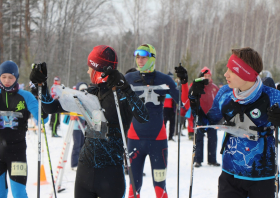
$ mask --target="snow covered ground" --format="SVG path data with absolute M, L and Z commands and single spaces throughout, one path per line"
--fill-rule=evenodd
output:
M 202 163 L 202 167 L 194 169 L 193 194 L 193 198 L 205 198 L 207 197 L 212 198 L 217 197 L 218 187 L 218 178 L 221 172 L 221 167 L 213 167 L 207 165 L 207 155 L 205 155 L 207 147 L 207 139 L 205 136 L 204 141 L 204 163 Z M 27 153 L 28 171 L 27 192 L 29 197 L 33 198 L 37 197 L 37 186 L 33 184 L 37 181 L 37 168 L 38 160 L 37 147 L 38 143 L 37 136 L 33 131 L 27 132 Z M 181 137 L 180 156 L 180 198 L 187 198 L 189 193 L 190 178 L 191 170 L 192 142 L 186 137 Z M 177 198 L 177 178 L 178 146 L 178 142 L 168 141 L 169 151 L 167 175 L 167 190 L 169 198 Z M 53 172 L 55 172 L 63 146 L 63 140 L 67 133 L 68 125 L 61 124 L 58 134 L 63 136 L 63 138 L 52 138 L 50 129 L 48 123 L 46 126 L 48 142 L 50 151 Z M 71 170 L 70 164 L 70 160 L 73 142 L 71 142 L 70 151 L 68 155 L 68 161 L 66 166 L 62 183 L 62 188 L 65 188 L 65 190 L 57 194 L 57 198 L 73 198 L 74 196 L 75 171 Z M 143 186 L 140 194 L 142 198 L 155 198 L 155 194 L 153 186 L 149 159 L 147 156 L 144 171 L 146 175 L 143 179 Z M 44 165 L 45 171 L 49 185 L 41 185 L 41 198 L 47 198 L 52 189 L 52 183 L 49 166 L 44 137 L 42 133 L 42 146 L 43 150 L 42 155 L 42 164 Z M 219 153 L 221 147 L 221 143 L 224 132 L 218 131 L 217 161 L 221 164 L 221 156 Z M 129 177 L 126 175 L 127 190 L 126 197 L 128 196 Z M 9 188 L 8 198 L 12 198 L 11 189 Z M 187 135 L 187 130 L 183 130 L 182 133 Z

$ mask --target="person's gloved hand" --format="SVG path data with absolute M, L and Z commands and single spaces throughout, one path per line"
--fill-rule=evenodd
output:
M 30 87 L 32 95 L 33 94 L 36 98 L 38 95 L 38 87 L 37 87 L 34 85 Z
M 32 82 L 32 83 L 36 84 L 40 84 L 46 82 L 47 80 L 47 66 L 45 62 L 41 63 L 38 64 L 34 63 L 32 65 L 32 70 L 30 74 L 29 78 Z
M 102 78 L 106 78 L 104 77 L 108 76 L 107 83 L 108 88 L 118 87 L 119 88 L 123 90 L 124 90 L 131 87 L 130 86 L 123 75 L 117 70 L 113 70 L 110 66 L 108 67 L 104 67 L 104 73 L 102 74 Z
M 206 86 L 209 82 L 208 79 L 203 79 L 201 80 L 196 82 L 196 80 L 194 80 L 192 85 L 189 91 L 189 98 L 191 99 L 200 98 L 202 94 L 205 94 L 204 90 L 205 84 Z
M 175 68 L 175 72 L 177 75 L 177 76 L 180 80 L 182 84 L 184 84 L 188 82 L 188 76 L 187 71 L 184 67 L 180 66 L 176 67 Z
M 275 104 L 269 108 L 268 109 L 267 116 L 268 114 L 268 121 L 272 123 L 275 126 L 280 126 L 280 109 L 278 103 Z

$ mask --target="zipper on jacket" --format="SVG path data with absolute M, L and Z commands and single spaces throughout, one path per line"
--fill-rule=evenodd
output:
M 8 109 L 8 95 L 6 91 L 6 105 Z

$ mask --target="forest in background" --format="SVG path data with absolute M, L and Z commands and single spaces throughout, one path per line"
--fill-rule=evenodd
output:
M 280 0 L 274 0 L 148 0 L 31 0 L 0 0 L 0 62 L 7 60 L 12 60 L 20 66 L 20 77 L 19 82 L 27 84 L 32 63 L 46 62 L 48 66 L 48 83 L 52 84 L 54 76 L 60 76 L 63 84 L 71 87 L 80 81 L 90 82 L 87 72 L 87 57 L 94 46 L 103 44 L 112 46 L 116 50 L 119 60 L 118 68 L 122 73 L 135 66 L 133 52 L 138 46 L 144 43 L 152 44 L 157 49 L 156 70 L 166 73 L 170 71 L 174 73 L 174 67 L 181 62 L 188 70 L 190 82 L 197 77 L 200 70 L 206 65 L 212 70 L 214 82 L 219 85 L 225 83 L 223 75 L 226 69 L 226 64 L 232 48 L 251 47 L 260 53 L 263 59 L 265 70 L 270 70 L 276 83 L 280 81 Z

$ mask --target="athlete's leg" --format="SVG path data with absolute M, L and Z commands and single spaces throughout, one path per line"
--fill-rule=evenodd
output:
M 52 115 L 55 117 L 54 118 L 54 122 L 52 128 L 52 136 L 54 137 L 58 135 L 57 133 L 57 129 L 59 121 L 59 115 L 60 114 L 56 113 Z
M 96 189 L 96 193 L 98 197 L 103 198 L 124 198 L 125 196 L 125 184 L 124 169 L 122 165 L 118 165 L 120 166 L 111 166 L 103 168 L 95 169 L 94 189 Z
M 170 114 L 170 125 L 169 128 L 170 128 L 169 132 L 170 130 L 169 135 L 169 139 L 172 139 L 174 135 L 175 127 L 175 114 L 173 109 L 172 107 Z
M 208 162 L 211 163 L 215 163 L 218 161 L 216 161 L 217 145 L 217 130 L 213 129 L 214 128 L 211 128 L 207 129 L 208 145 Z
M 156 198 L 168 198 L 168 196 L 166 190 L 166 179 L 167 163 L 168 151 L 167 140 L 151 140 L 150 143 L 149 151 L 149 155 L 151 163 L 152 174 L 154 187 L 155 188 Z
M 196 148 L 194 161 L 198 163 L 204 162 L 203 161 L 203 155 L 204 135 L 203 130 L 199 129 L 198 130 L 195 138 L 196 140 Z
M 130 156 L 131 168 L 133 175 L 135 185 L 137 193 L 140 194 L 140 192 L 142 185 L 142 181 L 144 165 L 148 147 L 146 143 L 148 141 L 146 140 L 138 140 L 128 139 L 128 151 Z M 129 193 L 129 198 L 132 197 L 133 197 L 133 192 L 131 184 L 131 180 L 130 182 Z
M 27 168 L 26 153 L 26 149 L 21 149 L 23 150 L 16 150 L 11 152 L 10 151 L 8 156 L 7 157 L 7 166 L 10 178 L 10 181 L 12 193 L 14 198 L 27 198 L 26 186 L 27 178 Z
M 170 121 L 169 108 L 164 108 L 164 114 L 163 112 L 164 118 L 164 122 L 165 128 L 168 120 Z M 170 131 L 170 126 L 169 129 Z M 169 132 L 169 134 L 170 134 L 170 133 Z
M 71 157 L 71 167 L 74 168 L 72 167 L 77 167 L 78 163 L 79 154 L 83 144 L 82 142 L 84 141 L 84 136 L 81 130 L 73 130 L 73 147 Z
M 50 124 L 51 130 L 53 127 L 53 125 L 55 121 L 55 114 L 50 114 Z
M 5 162 L 1 159 L 0 160 L 0 198 L 7 198 L 8 190 L 7 182 L 6 178 L 7 170 L 7 166 Z
M 242 180 L 237 180 L 239 179 L 234 178 L 234 176 L 226 173 L 222 171 L 222 172 L 219 178 L 218 191 L 218 198 L 246 198 L 248 197 L 248 193 L 247 191 L 243 189 L 241 184 Z
M 97 198 L 97 194 L 95 192 L 93 187 L 94 183 L 95 176 L 93 168 L 89 168 L 88 166 L 83 164 L 80 162 L 79 162 L 77 170 L 75 184 L 74 197 L 77 198 Z
M 191 114 L 190 118 L 186 119 L 188 120 L 188 135 L 190 140 L 193 140 L 194 132 L 193 125 L 194 127 L 194 120 L 192 115 Z
M 275 179 L 270 179 L 270 180 L 252 181 L 248 181 L 249 185 L 249 189 L 248 190 L 249 192 L 248 197 L 251 198 L 264 198 L 262 197 L 269 198 L 274 198 L 275 196 Z

